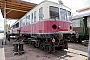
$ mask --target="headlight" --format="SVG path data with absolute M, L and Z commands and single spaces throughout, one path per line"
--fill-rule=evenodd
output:
M 54 37 L 52 40 L 53 44 L 55 41 Z

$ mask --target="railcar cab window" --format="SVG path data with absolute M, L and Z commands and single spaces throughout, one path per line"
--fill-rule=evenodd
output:
M 66 21 L 67 19 L 67 11 L 64 9 L 60 8 L 60 17 L 62 21 Z
M 36 10 L 34 13 L 34 22 L 36 22 Z
M 67 11 L 67 20 L 70 21 L 71 21 L 71 12 L 69 11 Z
M 26 23 L 28 26 L 30 23 L 30 16 L 29 14 L 26 18 L 27 22 Z
M 39 21 L 43 20 L 43 9 L 42 6 L 39 10 Z
M 50 15 L 50 19 L 59 19 L 59 8 L 57 7 L 50 6 L 49 9 Z

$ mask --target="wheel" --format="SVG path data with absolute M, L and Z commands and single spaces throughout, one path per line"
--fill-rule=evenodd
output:
M 39 46 L 39 42 L 35 42 L 35 45 L 34 45 L 37 49 Z

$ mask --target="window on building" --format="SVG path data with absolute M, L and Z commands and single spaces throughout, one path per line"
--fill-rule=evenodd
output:
M 28 26 L 30 23 L 30 16 L 29 14 L 26 18 L 27 22 L 26 23 Z
M 33 12 L 32 14 L 32 18 L 31 23 L 33 23 Z
M 34 13 L 34 22 L 36 22 L 36 10 Z
M 42 6 L 39 10 L 39 21 L 43 20 L 43 9 Z
M 60 8 L 51 6 L 49 7 L 50 15 L 50 19 L 59 19 L 59 9 Z
M 67 19 L 67 11 L 64 9 L 60 9 L 60 17 L 62 21 L 66 21 Z
M 71 12 L 69 11 L 67 11 L 67 20 L 70 21 L 71 21 Z

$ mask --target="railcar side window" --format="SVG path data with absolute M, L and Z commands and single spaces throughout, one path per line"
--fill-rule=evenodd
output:
M 59 19 L 59 8 L 57 7 L 50 6 L 49 9 L 50 15 L 50 19 L 57 19 L 55 18 Z
M 60 17 L 62 21 L 66 21 L 67 19 L 67 11 L 64 9 L 60 9 Z
M 34 22 L 36 22 L 36 10 L 34 13 Z
M 25 22 L 26 24 L 25 17 L 22 21 L 22 26 L 25 26 Z
M 33 12 L 32 14 L 32 18 L 31 23 L 33 23 Z
M 27 22 L 26 23 L 28 26 L 30 23 L 30 16 L 29 14 L 26 18 Z
M 13 28 L 15 28 L 19 27 L 19 22 L 14 25 L 13 24 Z
M 14 26 L 13 24 L 13 28 L 16 28 L 15 24 Z
M 39 10 L 39 21 L 43 20 L 43 9 L 42 6 Z
M 71 12 L 69 11 L 67 11 L 67 17 L 68 21 L 71 21 Z
M 16 28 L 19 27 L 19 21 L 16 25 Z

